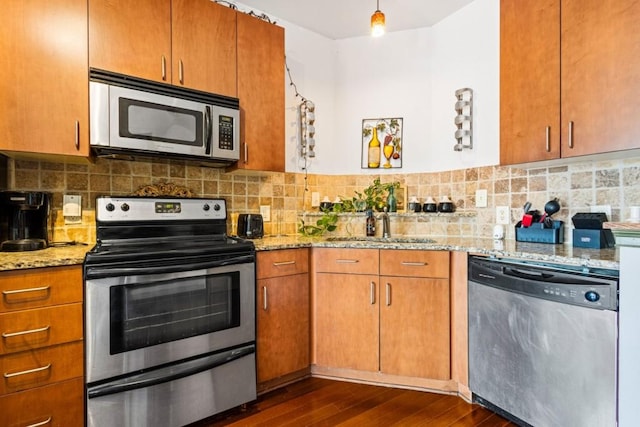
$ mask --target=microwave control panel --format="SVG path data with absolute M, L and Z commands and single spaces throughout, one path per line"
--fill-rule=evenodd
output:
M 234 118 L 230 116 L 223 115 L 219 115 L 219 136 L 218 140 L 220 149 L 229 150 L 234 150 Z

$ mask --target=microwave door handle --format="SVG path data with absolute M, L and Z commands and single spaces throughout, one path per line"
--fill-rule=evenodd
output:
M 204 117 L 205 121 L 205 154 L 210 156 L 211 152 L 212 140 L 213 131 L 212 111 L 211 106 L 206 105 L 205 109 L 205 113 Z
M 148 387 L 183 378 L 218 367 L 254 353 L 255 353 L 255 345 L 251 344 L 246 346 L 226 351 L 194 360 L 180 363 L 163 368 L 119 379 L 106 383 L 94 386 L 89 386 L 87 390 L 89 399 Z

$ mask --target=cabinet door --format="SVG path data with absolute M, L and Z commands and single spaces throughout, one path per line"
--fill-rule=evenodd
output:
M 404 277 L 388 277 L 382 276 L 380 281 L 381 285 L 380 308 L 380 369 L 383 373 L 397 375 L 444 380 L 450 379 L 450 326 L 449 284 L 447 279 L 410 278 Z
M 69 379 L 83 376 L 83 341 L 77 341 L 70 343 L 64 344 L 0 356 L 0 370 L 4 377 L 4 381 L 0 383 L 0 395 L 6 394 L 38 387 Z
M 235 167 L 243 169 L 267 171 L 284 172 L 285 152 L 284 109 L 284 89 L 285 85 L 284 66 L 284 29 L 243 13 L 238 13 L 237 18 L 238 56 L 238 96 L 240 100 L 241 118 L 241 158 Z
M 505 165 L 523 163 L 560 158 L 560 0 L 527 1 L 513 0 L 501 0 L 500 37 L 500 164 Z
M 2 301 L 0 305 L 0 312 L 12 311 L 40 307 L 77 302 L 82 302 L 83 289 L 82 272 L 82 266 L 67 266 L 65 267 L 42 268 L 23 270 L 7 271 L 0 273 L 0 291 L 2 295 Z
M 70 426 L 84 426 L 84 385 L 82 377 L 62 382 L 0 397 L 0 422 L 2 426 L 49 426 L 55 427 Z M 8 407 L 11 410 L 3 410 Z
M 309 252 L 307 248 L 299 248 L 297 249 L 284 249 L 269 251 L 261 251 L 257 252 L 256 270 L 256 275 L 258 279 L 291 275 L 305 273 L 309 272 Z
M 27 310 L 16 311 L 0 314 L 0 355 L 19 352 L 83 339 L 83 320 L 82 304 L 77 303 Z
M 89 66 L 92 67 L 161 82 L 171 83 L 171 0 L 140 0 L 135 2 L 128 0 L 89 0 Z
M 236 60 L 236 11 L 228 7 L 217 4 L 209 0 L 173 0 L 172 7 L 172 50 L 173 84 L 213 93 L 234 97 L 237 97 Z
M 317 273 L 316 277 L 314 301 L 314 329 L 315 361 L 317 365 L 335 368 L 344 368 L 368 371 L 379 371 L 379 332 L 378 275 L 353 275 L 329 273 Z
M 257 370 L 259 383 L 283 376 L 309 367 L 310 314 L 309 309 L 309 275 L 305 273 L 288 276 L 257 280 L 257 299 L 258 303 L 257 324 Z
M 52 0 L 48 1 L 15 1 L 3 2 L 0 18 L 0 51 L 3 55 L 3 65 L 0 69 L 0 149 L 9 151 L 54 154 L 69 156 L 89 156 L 88 127 L 87 23 L 87 0 Z
M 562 157 L 568 157 L 636 148 L 640 147 L 640 140 L 637 134 L 637 108 L 640 97 L 640 32 L 637 25 L 640 20 L 640 3 L 633 0 L 562 0 L 562 13 Z M 573 124 L 573 136 L 569 137 L 571 121 Z

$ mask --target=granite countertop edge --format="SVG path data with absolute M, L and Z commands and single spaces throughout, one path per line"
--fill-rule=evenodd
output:
M 415 236 L 397 237 L 388 239 L 376 238 L 369 239 L 351 236 L 309 237 L 293 235 L 289 236 L 269 236 L 253 240 L 257 251 L 263 251 L 311 247 L 334 248 L 408 249 L 457 251 L 503 258 L 515 258 L 535 261 L 575 265 L 594 268 L 619 269 L 619 248 L 603 249 L 586 249 L 573 247 L 569 244 L 546 244 L 517 242 L 509 240 L 499 241 L 483 238 L 445 237 L 423 237 Z M 0 271 L 8 271 L 35 268 L 75 265 L 82 265 L 86 253 L 93 245 L 80 245 L 60 248 L 56 247 L 30 252 L 0 252 Z

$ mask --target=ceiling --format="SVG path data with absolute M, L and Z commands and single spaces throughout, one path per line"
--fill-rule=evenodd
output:
M 376 9 L 376 0 L 239 0 L 240 3 L 263 12 L 276 20 L 281 19 L 332 39 L 340 39 L 361 36 L 366 36 L 370 34 L 370 17 Z M 387 32 L 393 32 L 431 26 L 470 3 L 474 0 L 379 0 L 379 7 L 386 17 Z

